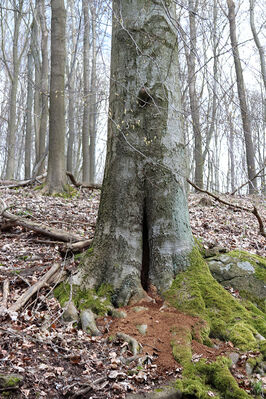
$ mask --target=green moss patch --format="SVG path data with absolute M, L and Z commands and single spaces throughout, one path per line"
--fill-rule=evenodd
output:
M 169 304 L 184 312 L 194 316 L 198 316 L 207 322 L 210 328 L 210 336 L 213 337 L 231 341 L 241 349 L 254 349 L 258 346 L 253 334 L 257 330 L 261 335 L 266 336 L 266 327 L 265 314 L 249 302 L 241 302 L 229 294 L 212 276 L 207 265 L 201 256 L 197 248 L 194 248 L 190 256 L 190 266 L 187 271 L 178 274 L 171 287 L 168 291 L 163 294 Z
M 78 286 L 74 285 L 71 287 L 69 283 L 62 283 L 54 289 L 54 295 L 59 301 L 62 307 L 71 299 L 78 310 L 90 309 L 98 315 L 105 315 L 111 307 L 111 303 L 112 287 L 107 284 L 103 284 L 96 290 L 83 290 Z M 72 291 L 72 296 L 70 295 Z
M 197 363 L 186 364 L 183 373 L 183 378 L 176 381 L 176 388 L 182 391 L 186 395 L 190 395 L 197 398 L 204 399 L 208 399 L 211 391 L 215 396 L 215 398 L 234 399 L 246 399 L 250 397 L 246 392 L 239 388 L 237 383 L 229 371 L 229 367 L 231 363 L 229 359 L 221 357 L 212 363 L 208 363 L 204 358 Z

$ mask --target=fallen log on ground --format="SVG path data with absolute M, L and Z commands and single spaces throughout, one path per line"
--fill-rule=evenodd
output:
M 47 273 L 43 276 L 43 278 L 38 281 L 32 286 L 23 294 L 19 297 L 17 301 L 9 308 L 8 307 L 8 312 L 16 312 L 23 307 L 30 298 L 39 290 L 47 284 L 48 284 L 51 279 L 55 273 L 59 270 L 60 266 L 60 264 L 55 264 L 55 265 L 51 267 Z
M 46 173 L 44 174 L 43 174 L 34 178 L 21 181 L 9 181 L 1 180 L 0 183 L 0 189 L 11 188 L 9 189 L 23 187 L 31 185 L 47 176 L 46 175 L 48 174 Z
M 13 222 L 17 225 L 19 225 L 27 229 L 32 230 L 36 232 L 46 236 L 51 237 L 57 240 L 67 242 L 75 242 L 82 241 L 81 237 L 75 234 L 64 231 L 64 230 L 52 228 L 29 220 L 25 220 L 25 219 L 19 216 L 15 215 L 8 211 L 4 201 L 0 199 L 3 205 L 2 210 L 1 208 L 0 214 L 3 218 L 7 219 Z

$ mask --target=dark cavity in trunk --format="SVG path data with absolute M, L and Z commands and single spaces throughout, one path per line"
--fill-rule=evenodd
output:
M 141 278 L 141 282 L 142 286 L 145 291 L 148 291 L 149 285 L 149 273 L 150 253 L 149 243 L 148 232 L 148 224 L 147 219 L 146 204 L 144 207 L 143 217 L 142 236 L 142 263 Z

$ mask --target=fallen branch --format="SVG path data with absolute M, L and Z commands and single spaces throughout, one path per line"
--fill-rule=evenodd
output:
M 65 255 L 68 252 L 78 253 L 84 251 L 82 250 L 88 249 L 91 245 L 93 240 L 91 239 L 87 239 L 89 240 L 85 240 L 73 243 L 61 244 L 60 246 L 60 250 L 61 254 Z
M 97 189 L 101 190 L 102 186 L 103 185 L 97 184 L 84 184 L 77 182 L 73 174 L 72 173 L 67 171 L 66 173 L 67 175 L 70 179 L 73 185 L 79 188 L 86 188 L 93 189 Z
M 49 281 L 52 277 L 58 270 L 60 268 L 60 264 L 56 264 L 50 268 L 48 272 L 44 275 L 42 279 L 37 282 L 32 286 L 23 294 L 18 299 L 8 310 L 10 312 L 16 312 L 23 307 L 28 300 L 39 290 L 49 282 Z
M 35 182 L 44 178 L 47 174 L 43 174 L 34 178 L 21 181 L 14 182 L 12 181 L 7 181 L 1 180 L 0 183 L 1 184 L 0 189 L 11 188 L 9 189 L 22 187 L 34 184 Z M 5 184 L 6 183 L 8 184 Z
M 266 237 L 266 235 L 262 219 L 256 207 L 253 204 L 253 209 L 244 207 L 239 205 L 233 204 L 222 199 L 216 195 L 206 190 L 199 188 L 198 186 L 188 179 L 187 178 L 187 182 L 195 188 L 196 190 L 206 194 L 210 196 L 216 200 L 217 201 L 232 208 L 237 209 L 254 214 L 254 215 L 257 219 L 259 226 L 259 233 L 264 237 Z
M 88 385 L 84 388 L 81 389 L 75 393 L 71 397 L 76 399 L 80 397 L 84 397 L 84 395 L 85 395 L 93 389 L 95 389 L 96 385 L 105 381 L 106 377 L 101 377 L 97 379 L 92 383 Z
M 2 315 L 6 313 L 7 311 L 7 300 L 9 293 L 9 279 L 5 279 L 3 283 L 3 290 L 2 303 L 0 305 L 0 315 Z
M 232 196 L 238 191 L 250 182 L 254 180 L 255 178 L 259 177 L 259 175 L 264 169 L 266 165 L 265 163 L 264 165 L 255 175 L 252 179 L 248 179 L 247 181 L 237 188 L 232 192 L 231 192 L 230 196 L 231 194 Z
M 81 237 L 75 234 L 69 233 L 63 230 L 56 229 L 45 226 L 46 225 L 39 224 L 35 222 L 26 220 L 21 217 L 17 216 L 6 210 L 7 209 L 5 204 L 3 200 L 0 199 L 3 204 L 3 207 L 0 213 L 1 216 L 16 223 L 16 224 L 21 226 L 27 229 L 35 231 L 43 235 L 54 238 L 54 239 L 66 242 L 74 242 L 81 241 Z

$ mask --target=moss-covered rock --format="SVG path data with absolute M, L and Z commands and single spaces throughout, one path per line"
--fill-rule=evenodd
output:
M 266 296 L 266 259 L 262 257 L 243 251 L 232 251 L 226 254 L 220 254 L 208 259 L 208 265 L 213 276 L 218 282 L 224 286 L 231 286 L 239 291 L 242 297 L 250 301 L 263 311 L 265 312 Z
M 258 345 L 254 335 L 258 331 L 262 336 L 266 337 L 266 326 L 265 315 L 257 307 L 246 301 L 242 303 L 227 292 L 212 276 L 205 261 L 204 261 L 196 248 L 191 252 L 191 265 L 186 271 L 178 274 L 170 289 L 164 293 L 165 299 L 173 306 L 180 310 L 195 316 L 198 316 L 207 322 L 210 328 L 210 336 L 226 340 L 230 340 L 242 349 L 254 349 Z

